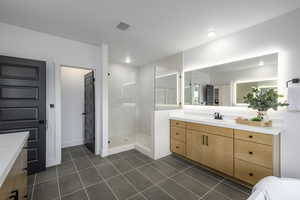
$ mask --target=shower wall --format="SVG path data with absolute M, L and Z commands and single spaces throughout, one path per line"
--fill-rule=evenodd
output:
M 131 67 L 124 65 L 119 65 L 115 64 L 110 66 L 109 73 L 110 71 L 109 82 L 109 147 L 111 148 L 126 145 L 135 144 L 135 138 L 137 130 L 137 97 L 137 68 Z
M 152 148 L 152 139 L 154 115 L 154 109 L 155 105 L 154 96 L 154 86 L 155 64 L 149 64 L 138 68 L 137 77 L 138 88 L 137 89 L 138 93 L 137 98 L 138 96 L 137 103 L 138 101 L 137 110 L 137 116 L 138 122 L 136 138 L 136 145 L 141 147 L 150 152 Z

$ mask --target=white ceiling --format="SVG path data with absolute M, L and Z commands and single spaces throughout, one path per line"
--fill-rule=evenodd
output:
M 209 30 L 215 30 L 218 37 L 249 27 L 280 15 L 300 7 L 300 0 L 294 0 L 177 0 L 61 0 L 0 0 L 0 21 L 67 38 L 98 45 L 102 43 L 107 43 L 110 47 L 110 60 L 114 63 L 120 63 L 124 62 L 126 56 L 130 56 L 133 61 L 133 65 L 140 65 L 199 45 L 209 41 L 207 34 Z M 125 32 L 119 31 L 115 27 L 121 20 L 132 25 L 131 29 Z

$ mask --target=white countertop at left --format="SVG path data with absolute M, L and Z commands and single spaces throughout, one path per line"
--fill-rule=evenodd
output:
M 0 134 L 0 189 L 6 178 L 9 173 L 15 162 L 22 150 L 22 149 L 26 143 L 29 136 L 29 132 L 17 132 L 19 133 Z

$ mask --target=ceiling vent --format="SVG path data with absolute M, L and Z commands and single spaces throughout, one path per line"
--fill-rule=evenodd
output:
M 118 29 L 122 31 L 125 31 L 129 29 L 130 27 L 130 25 L 126 23 L 122 22 L 121 22 L 115 27 Z

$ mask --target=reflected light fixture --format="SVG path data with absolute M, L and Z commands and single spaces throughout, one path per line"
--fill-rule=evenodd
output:
M 259 66 L 264 66 L 264 61 L 260 61 L 259 64 Z
M 126 56 L 125 63 L 130 64 L 131 62 L 131 58 L 128 56 L 127 58 Z
M 212 31 L 209 31 L 211 32 L 208 32 L 208 37 L 211 38 L 216 36 L 216 32 Z

